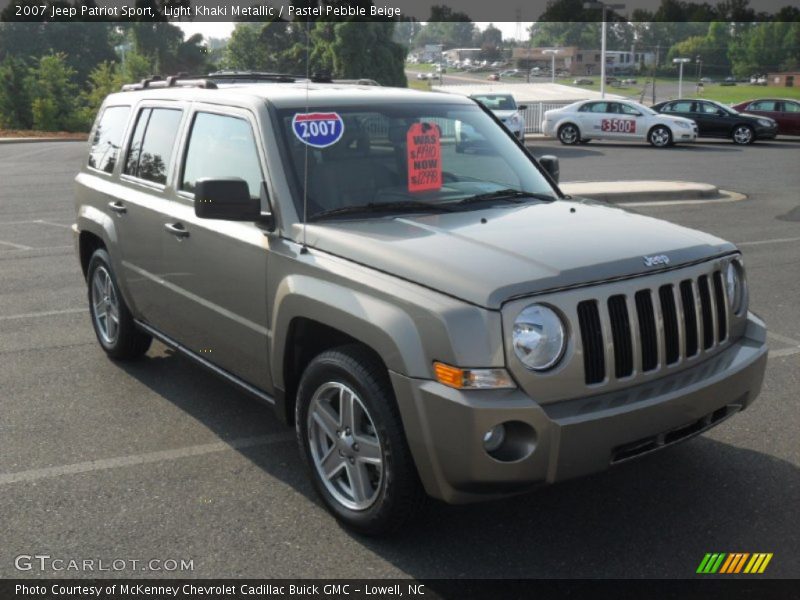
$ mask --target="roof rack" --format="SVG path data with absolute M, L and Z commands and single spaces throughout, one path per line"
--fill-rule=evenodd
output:
M 234 83 L 265 82 L 293 83 L 300 81 L 310 81 L 314 83 L 334 83 L 334 81 L 329 73 L 325 72 L 315 72 L 309 76 L 270 72 L 225 70 L 210 73 L 204 77 L 216 81 Z M 355 83 L 357 80 L 335 80 L 339 82 Z
M 236 71 L 230 70 L 210 73 L 206 75 L 198 75 L 192 76 L 182 73 L 164 78 L 156 75 L 142 80 L 138 83 L 126 84 L 122 86 L 122 91 L 131 91 L 178 87 L 190 87 L 210 89 L 218 89 L 218 83 L 255 83 L 259 82 L 292 83 L 300 81 L 309 81 L 313 83 L 334 83 L 358 85 L 370 85 L 379 86 L 380 84 L 371 79 L 345 79 L 333 80 L 329 73 L 320 72 L 314 73 L 309 77 L 280 73 L 252 71 Z
M 122 91 L 134 91 L 148 89 L 182 87 L 192 87 L 210 89 L 217 89 L 217 85 L 212 81 L 205 78 L 188 77 L 183 73 L 178 75 L 170 76 L 165 79 L 159 76 L 155 76 L 144 79 L 138 83 L 130 84 L 126 84 L 122 86 Z
M 224 71 L 219 71 L 211 73 L 205 76 L 209 79 L 222 82 L 235 83 L 262 82 L 275 82 L 292 83 L 300 79 L 306 79 L 303 77 L 280 73 L 252 71 L 243 71 L 228 70 Z

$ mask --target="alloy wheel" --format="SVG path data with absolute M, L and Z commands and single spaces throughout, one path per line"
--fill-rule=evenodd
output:
M 119 334 L 119 323 L 120 313 L 119 300 L 110 274 L 104 266 L 100 266 L 94 272 L 92 280 L 92 315 L 97 329 L 104 343 L 112 345 L 116 342 Z
M 384 464 L 381 444 L 373 421 L 365 405 L 353 389 L 339 382 L 328 382 L 318 388 L 311 399 L 307 420 L 308 440 L 315 469 L 327 490 L 340 504 L 352 510 L 365 510 L 373 504 L 379 495 L 384 475 Z
M 752 141 L 753 133 L 749 127 L 745 126 L 738 126 L 734 131 L 733 135 L 734 141 L 738 144 L 748 144 Z

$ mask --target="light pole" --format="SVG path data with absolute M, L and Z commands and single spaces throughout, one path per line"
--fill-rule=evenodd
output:
M 555 60 L 556 56 L 560 51 L 560 49 L 546 49 L 541 52 L 544 54 L 551 54 L 551 83 L 555 83 Z
M 682 98 L 682 90 L 683 68 L 683 64 L 691 62 L 691 58 L 674 58 L 672 62 L 679 65 L 679 77 L 678 98 Z
M 584 2 L 583 9 L 595 9 L 600 8 L 602 12 L 601 39 L 601 87 L 600 89 L 601 97 L 605 98 L 606 72 L 606 14 L 608 9 L 615 10 L 620 10 L 625 8 L 626 4 L 609 4 L 595 0 Z

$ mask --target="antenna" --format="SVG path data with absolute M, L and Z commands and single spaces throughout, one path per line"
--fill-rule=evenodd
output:
M 304 254 L 308 252 L 306 235 L 307 229 L 308 180 L 309 150 L 309 145 L 304 143 L 304 170 L 303 193 L 302 241 L 302 245 L 300 253 Z M 306 93 L 305 113 L 309 114 L 309 92 L 310 80 L 309 76 L 310 66 L 310 20 L 306 19 L 306 34 Z

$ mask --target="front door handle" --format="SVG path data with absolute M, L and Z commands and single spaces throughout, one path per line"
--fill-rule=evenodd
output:
M 164 226 L 167 231 L 172 234 L 179 238 L 185 238 L 189 236 L 189 231 L 186 230 L 182 223 L 178 222 L 179 223 L 166 223 Z
M 117 201 L 113 201 L 108 203 L 109 209 L 118 214 L 125 214 L 127 211 L 126 207 L 121 202 Z

